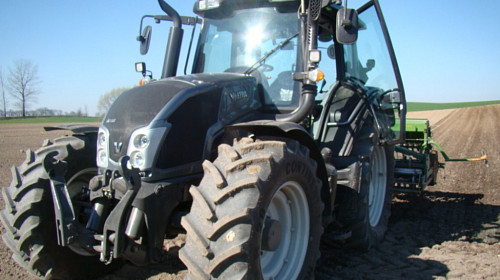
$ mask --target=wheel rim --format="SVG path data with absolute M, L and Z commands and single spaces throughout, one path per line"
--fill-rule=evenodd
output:
M 68 180 L 67 185 L 68 192 L 71 198 L 75 214 L 76 221 L 80 223 L 79 218 L 85 216 L 89 214 L 92 208 L 92 206 L 89 200 L 89 183 L 91 178 L 97 175 L 97 168 L 88 168 L 79 172 L 74 175 Z M 91 256 L 96 254 L 88 251 L 77 244 L 72 243 L 67 246 L 74 252 L 80 255 L 87 256 Z M 88 218 L 82 222 L 86 223 Z M 81 225 L 85 227 L 87 225 L 83 224 Z
M 387 161 L 383 146 L 377 146 L 374 147 L 372 155 L 370 171 L 370 176 L 371 176 L 369 188 L 369 221 L 371 226 L 373 227 L 377 226 L 379 222 L 382 215 L 385 203 L 385 199 L 387 184 Z
M 296 279 L 302 268 L 307 251 L 308 246 L 310 222 L 309 213 L 309 208 L 306 196 L 300 184 L 293 181 L 288 181 L 281 185 L 278 190 L 274 195 L 270 204 L 267 210 L 265 219 L 271 219 L 279 222 L 281 229 L 281 239 L 278 248 L 273 251 L 267 251 L 261 250 L 260 262 L 264 279 Z

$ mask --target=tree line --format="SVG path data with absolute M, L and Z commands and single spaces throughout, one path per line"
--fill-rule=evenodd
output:
M 29 60 L 19 60 L 14 62 L 14 65 L 8 69 L 6 76 L 1 67 L 0 70 L 0 117 L 21 117 L 44 116 L 88 116 L 87 108 L 77 110 L 77 111 L 66 112 L 45 107 L 36 109 L 28 110 L 31 104 L 35 103 L 40 92 L 39 86 L 40 82 L 38 75 L 38 66 Z M 104 115 L 116 98 L 123 92 L 129 89 L 129 87 L 114 88 L 101 96 L 98 102 L 98 116 Z

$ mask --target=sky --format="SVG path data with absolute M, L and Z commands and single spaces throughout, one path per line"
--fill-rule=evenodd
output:
M 151 48 L 146 56 L 140 55 L 137 38 L 141 16 L 148 14 L 163 14 L 156 0 L 89 1 L 61 0 L 0 0 L 0 67 L 5 78 L 16 61 L 22 59 L 29 60 L 38 66 L 39 92 L 36 103 L 30 105 L 29 109 L 46 107 L 67 112 L 81 110 L 91 115 L 96 115 L 99 97 L 115 88 L 136 86 L 142 76 L 135 72 L 134 63 L 143 60 L 156 77 L 160 77 L 169 27 L 168 23 L 155 24 L 151 19 L 145 23 L 153 26 Z M 380 0 L 381 5 L 395 51 L 403 80 L 407 101 L 422 102 L 454 102 L 500 100 L 500 90 L 498 86 L 500 59 L 500 0 L 482 0 L 476 1 L 454 0 L 421 1 L 409 0 Z M 183 0 L 169 0 L 170 4 L 182 15 L 192 16 L 193 1 Z M 348 5 L 353 8 L 362 5 L 363 0 L 349 0 Z M 183 44 L 184 54 L 189 43 L 186 39 Z M 189 37 L 191 29 L 186 27 L 185 38 Z M 7 108 L 14 109 L 14 102 L 10 101 Z

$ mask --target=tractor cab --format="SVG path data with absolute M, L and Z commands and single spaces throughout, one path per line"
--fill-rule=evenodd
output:
M 183 25 L 194 25 L 192 39 L 197 24 L 202 25 L 196 47 L 191 51 L 193 39 L 189 45 L 189 54 L 194 53 L 191 72 L 195 74 L 236 73 L 255 78 L 257 86 L 256 93 L 260 105 L 258 119 L 272 119 L 299 123 L 311 115 L 307 127 L 319 142 L 326 141 L 324 137 L 328 132 L 328 123 L 341 124 L 349 119 L 349 115 L 340 116 L 338 105 L 331 108 L 331 103 L 342 103 L 342 93 L 347 87 L 360 92 L 373 107 L 372 113 L 377 115 L 378 128 L 386 141 L 395 143 L 403 140 L 400 131 L 404 131 L 404 119 L 399 120 L 406 112 L 403 86 L 392 47 L 379 6 L 378 1 L 370 1 L 357 10 L 346 9 L 334 1 L 310 1 L 319 7 L 308 7 L 309 1 L 291 0 L 287 1 L 265 0 L 246 1 L 232 0 L 200 0 L 195 2 L 193 10 L 200 18 L 179 17 L 179 27 L 175 26 L 175 15 L 155 16 L 155 20 L 174 20 L 166 55 L 162 78 L 174 76 L 180 52 L 175 46 L 180 46 Z M 145 48 L 143 44 L 151 32 L 148 28 L 142 29 L 141 53 Z
M 256 79 L 259 87 L 259 93 L 265 109 L 270 110 L 279 109 L 291 111 L 298 106 L 300 97 L 300 83 L 293 80 L 293 73 L 301 71 L 305 63 L 304 58 L 304 44 L 300 26 L 301 22 L 297 14 L 298 4 L 295 0 L 286 4 L 274 5 L 268 3 L 267 7 L 245 8 L 236 9 L 227 1 L 221 2 L 221 6 L 217 8 L 203 6 L 204 1 L 199 1 L 195 6 L 194 11 L 205 18 L 195 56 L 193 73 L 216 73 L 229 72 L 250 75 Z

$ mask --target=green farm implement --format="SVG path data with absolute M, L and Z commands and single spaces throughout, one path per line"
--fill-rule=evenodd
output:
M 487 158 L 486 154 L 476 158 L 450 158 L 441 146 L 441 145 L 432 139 L 431 128 L 427 119 L 406 119 L 406 141 L 404 144 L 395 146 L 395 185 L 396 191 L 406 192 L 417 191 L 422 191 L 428 186 L 436 185 L 438 169 L 445 169 L 445 162 L 474 162 L 483 161 L 487 164 Z M 439 162 L 439 152 L 442 156 L 444 162 Z

